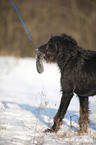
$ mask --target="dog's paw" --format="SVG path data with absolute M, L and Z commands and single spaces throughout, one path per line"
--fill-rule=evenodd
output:
M 89 130 L 78 129 L 75 131 L 79 134 L 77 135 L 81 135 L 89 132 L 87 131 Z
M 51 128 L 49 128 L 45 130 L 44 133 L 49 133 L 47 132 L 51 133 L 54 133 L 56 131 Z

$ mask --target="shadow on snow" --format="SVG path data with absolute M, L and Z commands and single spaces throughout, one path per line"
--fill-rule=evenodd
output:
M 57 111 L 57 109 L 44 107 L 37 107 L 24 104 L 20 104 L 13 102 L 2 101 L 2 102 L 6 108 L 10 108 L 8 106 L 8 104 L 14 104 L 18 105 L 21 109 L 23 109 L 27 111 L 30 111 L 39 121 L 43 123 L 47 126 L 49 125 L 51 127 L 53 123 L 53 119 Z M 76 122 L 74 123 L 78 124 L 78 118 L 79 120 L 78 111 L 74 111 L 68 110 L 64 118 L 68 120 L 67 121 L 65 120 L 64 119 L 63 124 L 67 126 L 72 127 L 73 130 L 76 130 L 77 128 L 72 126 L 72 122 Z M 96 130 L 96 124 L 91 121 L 90 122 L 90 128 Z M 46 115 L 46 120 L 45 118 Z M 49 118 L 49 123 L 48 121 Z

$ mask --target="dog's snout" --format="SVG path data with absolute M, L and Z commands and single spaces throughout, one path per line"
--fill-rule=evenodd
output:
M 38 51 L 43 52 L 41 53 L 46 53 L 46 50 L 47 44 L 43 44 L 45 45 L 41 45 L 38 49 Z

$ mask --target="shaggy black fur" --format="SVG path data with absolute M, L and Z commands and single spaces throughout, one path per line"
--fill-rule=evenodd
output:
M 80 132 L 87 132 L 89 121 L 88 117 L 89 117 L 88 101 L 88 97 L 91 96 L 96 95 L 96 53 L 95 51 L 85 50 L 78 46 L 77 42 L 70 36 L 69 36 L 65 34 L 60 34 L 62 35 L 52 37 L 47 43 L 39 47 L 38 50 L 39 51 L 44 55 L 45 60 L 46 60 L 49 62 L 56 62 L 58 65 L 60 69 L 61 73 L 61 82 L 62 96 L 60 105 L 58 111 L 55 116 L 54 119 L 54 124 L 51 129 L 47 129 L 46 131 L 55 132 L 57 132 L 60 126 L 61 123 L 62 125 L 62 119 L 63 119 L 73 95 L 74 92 L 78 95 L 80 103 L 80 119 L 79 117 Z

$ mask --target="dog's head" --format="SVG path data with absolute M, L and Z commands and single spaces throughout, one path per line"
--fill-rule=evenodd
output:
M 44 59 L 48 62 L 56 62 L 58 60 L 62 59 L 63 56 L 67 54 L 66 53 L 71 47 L 72 46 L 77 45 L 76 41 L 69 36 L 65 34 L 60 34 L 62 35 L 51 37 L 50 39 L 46 44 L 42 45 L 38 48 L 38 51 L 41 52 L 44 57 Z
M 51 62 L 55 61 L 56 53 L 56 47 L 55 46 L 54 37 L 52 37 L 46 44 L 42 45 L 38 48 L 38 52 L 39 51 L 43 54 L 44 58 L 47 62 Z

